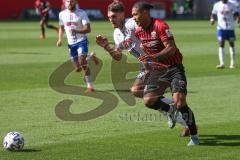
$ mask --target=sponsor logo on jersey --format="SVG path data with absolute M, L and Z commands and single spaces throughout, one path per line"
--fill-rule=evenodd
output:
M 152 33 L 151 31 L 151 36 L 154 40 L 155 39 L 157 38 L 157 33 L 154 31 Z
M 160 43 L 159 42 L 158 40 L 153 40 L 155 41 L 152 41 L 144 43 L 144 45 L 147 47 L 151 47 L 156 46 Z
M 68 22 L 67 21 L 66 26 L 72 26 L 72 25 L 76 26 L 79 25 L 75 22 Z

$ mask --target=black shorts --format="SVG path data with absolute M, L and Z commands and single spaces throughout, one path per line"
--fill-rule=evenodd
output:
M 49 19 L 49 15 L 48 14 L 44 16 L 41 16 L 41 21 L 44 21 L 42 22 L 47 23 Z
M 154 70 L 150 71 L 145 75 L 145 79 L 144 82 L 146 86 L 145 85 L 144 91 L 144 95 L 151 92 L 154 92 L 160 95 L 163 95 L 165 91 L 169 86 L 170 88 L 172 93 L 180 92 L 183 93 L 187 94 L 187 82 L 185 74 L 184 66 L 181 64 L 177 64 L 166 69 L 160 70 Z

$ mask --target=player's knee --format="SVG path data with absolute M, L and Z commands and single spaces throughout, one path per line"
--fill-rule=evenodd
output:
M 143 97 L 143 91 L 140 87 L 136 86 L 132 86 L 134 87 L 131 87 L 131 93 L 135 96 L 140 98 Z
M 224 48 L 225 45 L 223 44 L 225 44 L 224 41 L 219 41 L 219 46 L 223 48 Z
M 44 26 L 44 22 L 43 21 L 39 21 L 41 22 L 39 23 L 41 27 Z
M 180 109 L 186 106 L 186 100 L 184 99 L 179 98 L 181 99 L 174 100 L 174 103 L 177 109 Z
M 154 109 L 155 107 L 154 108 L 156 101 L 157 103 L 158 98 L 154 97 L 144 97 L 144 102 L 145 106 L 149 108 Z
M 178 103 L 177 102 L 176 107 L 178 109 L 180 109 L 186 106 L 186 103 L 180 103 L 182 102 Z
M 229 43 L 230 47 L 234 47 L 234 41 L 230 41 Z

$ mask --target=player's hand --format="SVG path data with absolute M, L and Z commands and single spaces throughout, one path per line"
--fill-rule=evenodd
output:
M 108 39 L 105 37 L 101 35 L 97 35 L 99 36 L 96 36 L 96 43 L 100 46 L 104 48 L 109 45 Z
M 155 56 L 153 55 L 148 55 L 146 54 L 141 56 L 137 59 L 141 62 L 153 61 L 155 58 Z
M 210 19 L 210 24 L 213 25 L 214 25 L 215 21 L 214 19 Z
M 61 47 L 62 45 L 62 41 L 60 40 L 58 40 L 56 45 L 58 46 L 56 47 Z
M 237 23 L 240 24 L 240 16 L 238 16 L 237 19 Z
M 133 39 L 129 38 L 127 39 L 126 39 L 121 43 L 123 48 L 126 49 L 130 48 L 131 46 L 132 48 L 132 43 L 133 45 L 132 40 Z

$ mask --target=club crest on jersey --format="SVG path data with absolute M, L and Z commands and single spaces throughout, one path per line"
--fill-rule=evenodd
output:
M 154 31 L 152 33 L 151 31 L 151 36 L 154 40 L 155 39 L 157 38 L 157 33 Z
M 172 37 L 173 35 L 169 29 L 166 29 L 165 32 L 166 33 L 168 37 Z

